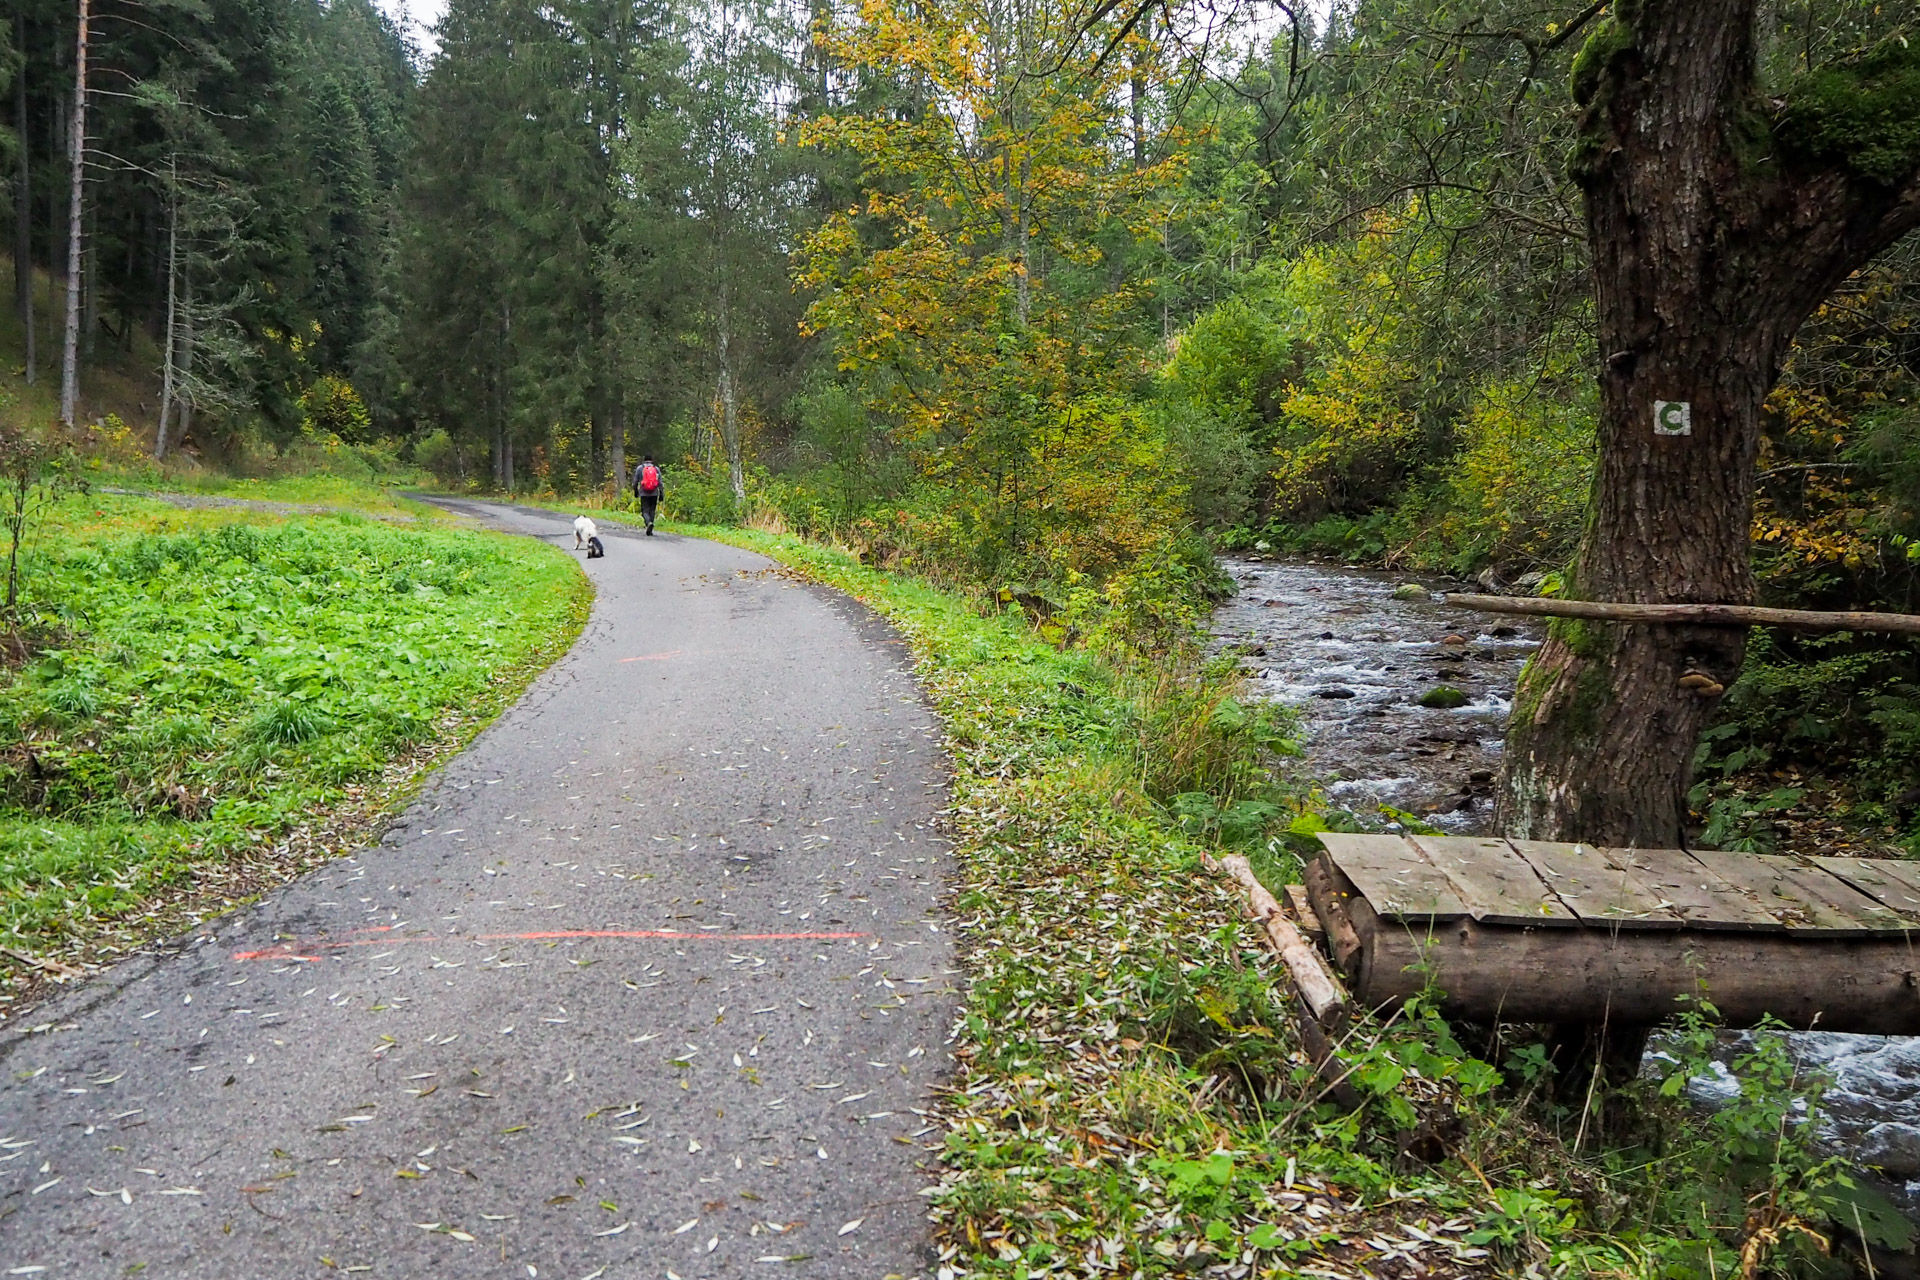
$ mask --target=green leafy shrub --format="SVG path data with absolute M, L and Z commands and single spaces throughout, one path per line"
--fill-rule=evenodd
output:
M 348 444 L 360 444 L 368 441 L 372 433 L 371 415 L 361 396 L 347 380 L 324 374 L 308 387 L 301 400 L 304 433 L 311 437 L 324 440 L 329 437 Z
M 1886 801 L 1906 793 L 1920 774 L 1920 641 L 1849 634 L 1803 637 L 1772 630 L 1754 631 L 1742 671 L 1723 699 L 1715 725 L 1704 734 L 1695 770 L 1715 786 L 1736 784 L 1747 774 L 1771 790 L 1758 771 L 1788 768 L 1845 788 L 1866 801 Z
M 1594 478 L 1597 396 L 1583 370 L 1567 369 L 1558 376 L 1498 382 L 1481 389 L 1457 426 L 1458 451 L 1433 468 L 1439 478 L 1395 512 L 1394 537 L 1407 562 L 1466 572 L 1488 563 L 1522 569 L 1564 564 L 1575 552 Z
M 425 468 L 443 485 L 453 488 L 465 488 L 475 476 L 476 458 L 444 429 L 436 429 L 415 442 L 412 447 L 412 455 L 415 463 Z

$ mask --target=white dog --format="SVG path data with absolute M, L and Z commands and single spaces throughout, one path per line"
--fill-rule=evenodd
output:
M 586 547 L 589 542 L 597 538 L 597 527 L 591 519 L 582 514 L 573 523 L 573 527 L 576 537 L 576 550 Z

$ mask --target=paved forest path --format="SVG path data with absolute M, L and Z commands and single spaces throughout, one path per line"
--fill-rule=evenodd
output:
M 766 559 L 709 542 L 612 530 L 606 558 L 584 564 L 599 591 L 589 626 L 572 650 L 436 778 L 378 846 L 338 861 L 170 949 L 126 963 L 40 1012 L 55 1030 L 0 1040 L 0 1275 L 270 1280 L 349 1273 L 385 1277 L 881 1277 L 929 1271 L 923 1199 L 940 1137 L 915 1110 L 949 1067 L 944 1043 L 960 987 L 939 905 L 947 853 L 931 828 L 945 785 L 942 750 L 898 639 L 850 599 L 773 574 Z M 443 501 L 488 524 L 573 545 L 568 518 L 532 509 Z

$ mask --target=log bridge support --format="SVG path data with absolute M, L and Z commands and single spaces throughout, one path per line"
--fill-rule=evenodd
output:
M 1442 1012 L 1473 1021 L 1648 1027 L 1674 1016 L 1688 996 L 1708 999 L 1729 1026 L 1751 1026 L 1768 1014 L 1792 1027 L 1879 1034 L 1920 1035 L 1920 863 L 1854 858 L 1800 858 L 1700 851 L 1604 849 L 1587 845 L 1498 839 L 1322 833 L 1323 851 L 1304 876 L 1307 897 L 1355 1005 L 1370 1008 L 1392 1005 L 1426 989 L 1440 992 Z

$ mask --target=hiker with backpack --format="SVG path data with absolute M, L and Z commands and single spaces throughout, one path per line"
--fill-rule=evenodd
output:
M 648 453 L 635 470 L 633 478 L 633 492 L 640 501 L 646 536 L 652 536 L 658 502 L 664 492 L 664 482 L 660 468 Z

